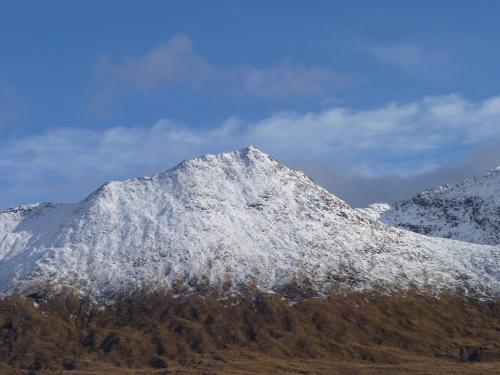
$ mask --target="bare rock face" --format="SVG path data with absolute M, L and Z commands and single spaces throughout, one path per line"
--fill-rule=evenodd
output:
M 494 245 L 500 244 L 500 167 L 458 184 L 440 186 L 424 191 L 411 199 L 391 204 L 375 204 L 361 211 L 387 224 L 426 235 L 453 239 L 461 241 Z
M 291 170 L 276 160 L 252 147 L 231 153 L 210 155 L 182 163 L 166 172 L 151 176 L 118 182 L 108 182 L 78 204 L 39 204 L 6 211 L 0 214 L 0 291 L 7 292 L 17 290 L 27 291 L 45 282 L 68 285 L 99 296 L 131 286 L 167 286 L 179 282 L 191 283 L 200 281 L 214 285 L 229 281 L 236 287 L 239 283 L 254 282 L 262 289 L 273 290 L 298 278 L 308 278 L 316 289 L 321 290 L 333 282 L 342 282 L 357 288 L 371 288 L 382 282 L 406 288 L 410 283 L 434 288 L 457 287 L 479 289 L 489 296 L 500 292 L 500 250 L 496 247 L 429 237 L 391 227 L 352 207 L 317 185 L 301 172 Z

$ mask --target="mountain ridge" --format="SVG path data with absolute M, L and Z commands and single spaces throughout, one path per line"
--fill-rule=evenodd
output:
M 357 288 L 368 288 L 383 283 L 404 287 L 414 283 L 442 288 L 457 287 L 482 290 L 487 294 L 499 294 L 498 248 L 427 237 L 390 227 L 353 208 L 315 183 L 302 172 L 289 169 L 275 159 L 252 146 L 238 151 L 183 161 L 173 168 L 151 176 L 106 183 L 77 204 L 46 205 L 26 216 L 0 213 L 0 291 L 20 290 L 27 291 L 44 282 L 71 286 L 86 292 L 101 295 L 133 286 L 147 285 L 168 286 L 180 281 L 188 283 L 198 280 L 214 285 L 229 281 L 235 286 L 254 280 L 261 289 L 274 290 L 299 277 L 307 277 L 319 291 L 338 280 Z M 43 230 L 43 223 L 51 230 Z
M 474 177 L 455 184 L 437 186 L 423 191 L 412 198 L 390 204 L 386 203 L 376 203 L 360 211 L 387 224 L 427 235 L 483 244 L 496 245 L 500 243 L 500 166 Z

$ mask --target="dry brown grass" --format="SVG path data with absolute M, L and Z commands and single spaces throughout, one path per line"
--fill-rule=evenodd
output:
M 64 293 L 50 297 L 34 296 L 40 305 L 36 308 L 31 297 L 13 296 L 0 300 L 0 372 L 10 374 L 49 373 L 96 374 L 247 374 L 252 373 L 317 374 L 500 374 L 500 304 L 496 301 L 482 301 L 446 293 L 437 298 L 412 291 L 405 294 L 363 293 L 332 293 L 326 299 L 304 298 L 294 304 L 280 296 L 249 292 L 243 296 L 222 299 L 198 294 L 175 296 L 166 290 L 152 293 L 138 292 L 130 296 L 118 298 L 114 304 L 103 307 L 69 293 Z

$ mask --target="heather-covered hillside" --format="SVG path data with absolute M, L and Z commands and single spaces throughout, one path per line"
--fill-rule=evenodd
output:
M 451 371 L 462 374 L 494 374 L 500 367 L 500 306 L 497 300 L 486 302 L 451 294 L 443 294 L 438 298 L 412 290 L 397 294 L 346 291 L 330 294 L 324 299 L 306 297 L 307 293 L 292 301 L 279 295 L 248 290 L 244 295 L 229 297 L 196 293 L 175 295 L 170 291 L 140 292 L 117 298 L 115 303 L 106 306 L 96 305 L 71 293 L 64 293 L 48 297 L 41 295 L 26 297 L 15 295 L 0 300 L 0 368 L 5 373 L 52 373 L 65 370 L 72 373 L 90 374 L 107 373 L 241 374 L 245 373 L 360 374 L 442 374 Z M 290 286 L 284 294 L 297 293 L 297 289 Z

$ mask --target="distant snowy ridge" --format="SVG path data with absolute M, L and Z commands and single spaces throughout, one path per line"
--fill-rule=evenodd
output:
M 419 233 L 439 237 L 449 238 L 467 242 L 495 245 L 500 243 L 500 167 L 454 185 L 443 185 L 425 191 L 410 199 L 392 204 L 380 203 L 374 204 L 360 211 L 387 224 Z
M 500 252 L 498 247 L 471 244 L 438 238 L 433 238 L 390 227 L 353 208 L 313 182 L 300 171 L 294 171 L 253 147 L 238 151 L 185 161 L 168 171 L 152 176 L 105 184 L 81 202 L 73 205 L 42 204 L 21 207 L 0 214 L 0 291 L 6 292 L 14 290 L 28 291 L 40 283 L 49 282 L 71 286 L 96 295 L 102 295 L 134 285 L 170 285 L 175 282 L 202 280 L 214 284 L 229 280 L 235 284 L 253 281 L 262 289 L 274 290 L 298 277 L 308 277 L 316 288 L 321 289 L 336 280 L 358 288 L 369 288 L 380 282 L 405 287 L 411 282 L 436 288 L 458 287 L 479 289 L 489 295 L 500 295 Z

